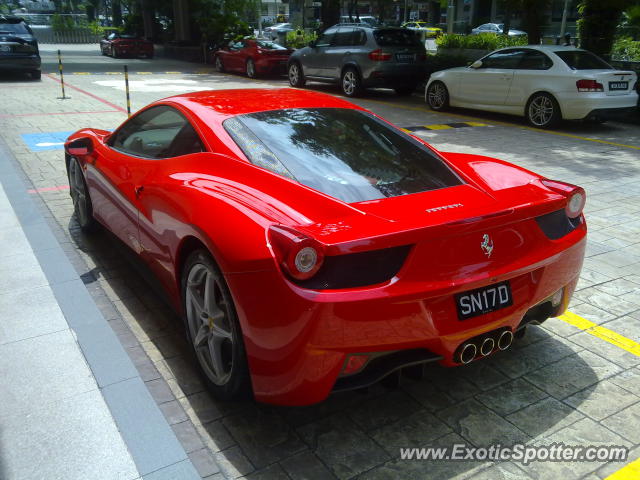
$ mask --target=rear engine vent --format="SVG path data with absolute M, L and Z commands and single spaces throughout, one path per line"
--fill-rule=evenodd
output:
M 310 279 L 296 282 L 300 287 L 319 290 L 351 288 L 379 284 L 389 280 L 398 273 L 411 249 L 410 245 L 378 250 L 334 256 L 325 256 L 323 264 L 319 271 Z
M 555 240 L 561 238 L 569 233 L 579 226 L 582 222 L 582 215 L 575 218 L 569 218 L 566 213 L 564 208 L 536 218 L 538 224 L 548 238 Z

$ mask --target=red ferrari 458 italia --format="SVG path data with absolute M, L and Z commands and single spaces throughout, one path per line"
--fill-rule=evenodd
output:
M 100 47 L 102 55 L 109 55 L 115 58 L 127 56 L 133 56 L 135 57 L 144 56 L 148 58 L 153 58 L 154 54 L 154 46 L 152 42 L 136 35 L 122 34 L 114 32 L 102 39 L 100 43 Z
M 546 178 L 501 160 L 476 155 L 441 152 L 363 108 L 329 95 L 289 89 L 251 89 L 195 92 L 160 100 L 139 111 L 113 132 L 86 128 L 71 135 L 64 148 L 76 218 L 83 230 L 92 230 L 98 221 L 138 254 L 159 279 L 176 310 L 182 314 L 191 346 L 212 391 L 225 400 L 253 393 L 258 401 L 287 405 L 305 405 L 324 400 L 331 392 L 364 387 L 402 368 L 437 361 L 446 367 L 467 364 L 507 349 L 528 324 L 541 322 L 564 312 L 579 278 L 586 242 L 585 193 L 581 187 Z
M 255 78 L 260 75 L 273 74 L 285 74 L 289 57 L 293 51 L 268 40 L 260 40 L 248 38 L 240 41 L 231 41 L 227 47 L 217 50 L 214 54 L 214 64 L 218 72 L 231 71 L 244 73 L 251 78 Z

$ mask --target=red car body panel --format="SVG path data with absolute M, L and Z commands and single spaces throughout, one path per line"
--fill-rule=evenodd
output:
M 245 73 L 247 61 L 251 58 L 254 62 L 257 74 L 285 73 L 287 62 L 293 50 L 288 49 L 280 50 L 273 50 L 261 48 L 255 39 L 246 39 L 244 42 L 244 47 L 236 50 L 228 48 L 219 49 L 213 53 L 214 59 L 217 55 L 221 60 L 225 70 Z
M 583 218 L 573 231 L 552 241 L 537 224 L 536 218 L 564 208 L 568 197 L 544 185 L 536 174 L 503 161 L 474 155 L 449 153 L 440 154 L 466 183 L 455 187 L 371 201 L 348 204 L 250 163 L 222 126 L 224 120 L 235 115 L 273 109 L 325 107 L 363 109 L 333 96 L 290 89 L 274 90 L 263 89 L 191 93 L 154 102 L 176 107 L 188 118 L 210 151 L 162 160 L 148 160 L 121 154 L 104 143 L 110 132 L 88 129 L 76 132 L 68 139 L 91 138 L 94 151 L 80 158 L 97 219 L 142 257 L 164 286 L 177 312 L 182 310 L 180 278 L 185 245 L 196 239 L 207 247 L 219 265 L 232 293 L 243 334 L 255 399 L 285 405 L 304 405 L 322 401 L 332 390 L 349 354 L 424 349 L 441 357 L 443 366 L 457 365 L 453 355 L 464 340 L 502 327 L 515 332 L 527 311 L 564 287 L 562 302 L 553 314 L 565 311 L 579 277 L 586 244 L 586 225 Z M 327 290 L 304 289 L 284 275 L 269 244 L 268 230 L 271 225 L 285 225 L 312 237 L 325 247 L 325 256 L 412 245 L 400 271 L 389 281 L 364 287 Z M 461 321 L 457 316 L 454 294 L 509 280 L 513 298 L 512 306 Z M 490 234 L 496 248 L 488 257 L 480 247 L 483 234 Z M 144 186 L 142 194 L 136 195 L 137 187 Z
M 100 43 L 101 51 L 105 54 L 116 56 L 132 56 L 137 57 L 141 56 L 150 57 L 154 56 L 154 46 L 152 42 L 143 38 L 128 38 L 117 37 L 112 39 L 102 39 Z

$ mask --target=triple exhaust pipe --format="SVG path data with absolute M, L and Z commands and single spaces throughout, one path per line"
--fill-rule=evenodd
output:
M 461 345 L 454 356 L 454 360 L 463 364 L 468 364 L 479 356 L 484 357 L 488 356 L 497 349 L 501 351 L 508 349 L 511 345 L 513 340 L 513 333 L 507 329 L 505 330 L 497 330 L 471 339 Z

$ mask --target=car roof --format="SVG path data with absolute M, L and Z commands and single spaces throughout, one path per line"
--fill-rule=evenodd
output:
M 502 50 L 516 48 L 524 48 L 538 50 L 544 52 L 548 52 L 569 51 L 573 52 L 578 51 L 585 51 L 587 50 L 580 49 L 572 46 L 550 45 L 521 45 L 517 46 L 506 47 L 499 50 Z
M 0 15 L 0 23 L 20 23 L 24 22 L 24 19 L 20 17 L 8 15 Z
M 183 106 L 195 114 L 204 121 L 215 121 L 220 122 L 231 116 L 274 110 L 301 108 L 345 108 L 362 110 L 362 108 L 342 99 L 322 93 L 288 88 L 269 89 L 264 87 L 257 89 L 244 89 L 214 90 L 194 92 L 177 95 L 159 101 L 156 103 L 175 103 Z

